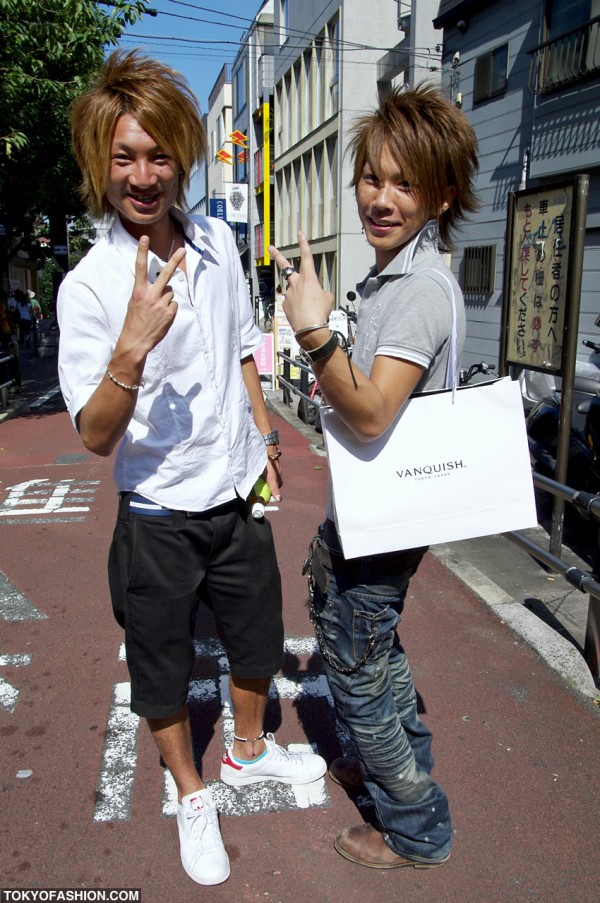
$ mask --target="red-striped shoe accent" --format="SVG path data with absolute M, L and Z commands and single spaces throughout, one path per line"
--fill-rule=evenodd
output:
M 222 758 L 222 764 L 226 765 L 239 771 L 243 770 L 243 765 L 240 764 L 234 761 L 230 754 L 230 750 L 228 748 Z

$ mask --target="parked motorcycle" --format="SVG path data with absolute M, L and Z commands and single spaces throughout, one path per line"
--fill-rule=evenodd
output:
M 576 369 L 573 390 L 573 413 L 570 433 L 566 483 L 574 489 L 594 493 L 600 492 L 600 343 L 584 340 L 583 345 L 592 350 L 589 360 Z M 555 388 L 546 393 L 531 409 L 527 417 L 527 432 L 532 464 L 536 471 L 550 478 L 555 479 L 560 416 L 561 394 L 559 389 Z M 600 327 L 600 316 L 595 323 Z

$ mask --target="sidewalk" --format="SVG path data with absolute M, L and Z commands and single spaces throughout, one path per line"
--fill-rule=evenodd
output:
M 44 397 L 50 392 L 54 403 L 62 404 L 58 387 L 57 366 L 58 362 L 57 355 L 58 331 L 49 329 L 52 323 L 49 319 L 39 322 L 39 353 L 31 346 L 20 350 L 20 364 L 21 386 L 9 388 L 6 408 L 0 407 L 0 423 L 30 411 L 34 412 L 50 401 Z

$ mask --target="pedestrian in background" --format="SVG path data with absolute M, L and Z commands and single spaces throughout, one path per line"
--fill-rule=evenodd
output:
M 17 311 L 19 326 L 19 340 L 21 348 L 31 345 L 31 334 L 33 326 L 34 318 L 32 306 L 28 295 L 20 289 L 16 289 L 14 295 L 17 302 Z
M 457 368 L 464 342 L 465 314 L 460 288 L 440 255 L 439 245 L 449 247 L 451 231 L 476 205 L 472 184 L 477 165 L 475 134 L 466 117 L 432 86 L 393 91 L 374 112 L 361 116 L 354 125 L 350 147 L 353 164 L 353 183 L 362 228 L 375 254 L 374 266 L 357 289 L 361 300 L 351 364 L 327 324 L 333 298 L 320 287 L 306 236 L 300 232 L 301 270 L 296 274 L 280 251 L 269 249 L 288 280 L 284 309 L 299 342 L 312 364 L 325 399 L 358 438 L 367 443 L 384 434 L 412 393 L 444 388 L 448 365 L 452 324 L 452 290 L 456 301 Z M 330 492 L 325 520 L 312 546 L 311 577 L 313 617 L 337 714 L 354 741 L 357 759 L 337 759 L 330 765 L 330 777 L 350 790 L 368 790 L 376 812 L 377 826 L 363 824 L 342 830 L 334 845 L 343 856 L 363 866 L 384 869 L 403 867 L 430 868 L 446 863 L 451 851 L 451 822 L 446 794 L 432 778 L 431 733 L 418 717 L 416 692 L 397 630 L 409 582 L 427 549 L 423 548 L 348 560 L 341 550 Z
M 43 318 L 42 308 L 33 290 L 28 290 L 27 292 L 31 305 L 33 314 L 34 322 L 36 323 Z
M 118 515 L 109 558 L 109 578 L 115 617 L 124 630 L 133 712 L 146 718 L 153 738 L 176 783 L 179 801 L 177 818 L 182 863 L 190 878 L 207 886 L 225 881 L 231 873 L 213 798 L 201 779 L 193 756 L 187 699 L 194 658 L 194 625 L 200 599 L 210 605 L 229 663 L 235 733 L 221 763 L 221 779 L 237 787 L 268 780 L 300 785 L 321 778 L 327 767 L 319 755 L 287 753 L 262 729 L 270 680 L 283 664 L 281 584 L 269 522 L 252 518 L 246 501 L 257 479 L 264 474 L 276 499 L 281 499 L 280 438 L 270 423 L 253 354 L 261 346 L 237 249 L 229 226 L 217 219 L 186 216 L 182 210 L 190 175 L 206 155 L 206 139 L 196 99 L 182 76 L 156 60 L 117 51 L 108 59 L 95 84 L 75 101 L 72 114 L 73 143 L 83 177 L 83 191 L 94 216 L 113 215 L 111 230 L 64 279 L 58 297 L 60 382 L 70 415 L 87 449 L 108 456 L 118 445 L 114 473 L 119 495 Z

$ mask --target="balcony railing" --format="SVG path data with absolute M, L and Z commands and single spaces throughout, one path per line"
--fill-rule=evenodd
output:
M 578 27 L 542 44 L 530 52 L 532 56 L 529 81 L 529 91 L 534 94 L 543 94 L 551 92 L 571 83 L 591 78 L 600 74 L 600 15 Z

